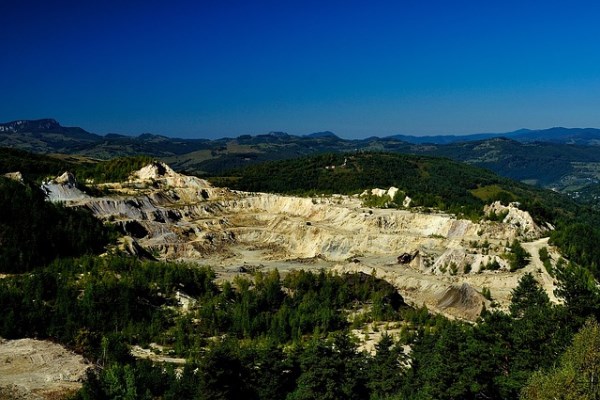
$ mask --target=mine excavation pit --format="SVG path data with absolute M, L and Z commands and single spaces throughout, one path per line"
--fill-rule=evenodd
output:
M 238 275 L 277 268 L 282 274 L 298 269 L 374 274 L 392 283 L 411 305 L 427 307 L 450 317 L 471 320 L 475 319 L 483 306 L 506 310 L 510 300 L 510 293 L 524 273 L 533 272 L 554 301 L 553 282 L 537 258 L 537 248 L 547 245 L 545 229 L 538 227 L 528 214 L 515 206 L 489 205 L 489 211 L 507 214 L 505 222 L 475 221 L 461 219 L 449 214 L 406 209 L 381 209 L 364 207 L 360 198 L 355 196 L 321 196 L 317 198 L 287 196 L 263 193 L 247 193 L 214 187 L 202 179 L 178 174 L 165 165 L 158 170 L 149 165 L 134 175 L 128 184 L 108 184 L 111 196 L 96 198 L 81 195 L 76 187 L 51 186 L 68 205 L 88 208 L 99 218 L 119 225 L 130 236 L 128 250 L 143 249 L 157 259 L 185 261 L 212 267 L 220 280 L 229 280 Z M 528 266 L 516 272 L 510 272 L 505 258 L 506 243 L 515 239 L 520 240 L 533 256 Z M 480 295 L 485 287 L 491 294 L 491 300 Z M 451 293 L 469 294 L 468 300 Z M 493 271 L 485 268 L 495 262 Z

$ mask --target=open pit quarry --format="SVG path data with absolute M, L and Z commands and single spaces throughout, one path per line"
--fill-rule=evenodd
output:
M 67 173 L 42 185 L 51 201 L 60 201 L 70 206 L 88 208 L 99 218 L 116 225 L 125 235 L 120 242 L 121 250 L 144 257 L 166 260 L 179 260 L 212 266 L 220 279 L 230 279 L 239 274 L 274 268 L 283 273 L 294 269 L 327 270 L 373 274 L 392 283 L 408 303 L 418 307 L 423 306 L 452 318 L 475 320 L 484 307 L 507 309 L 511 292 L 524 273 L 531 272 L 543 286 L 552 300 L 554 284 L 538 257 L 539 249 L 547 245 L 548 226 L 540 226 L 514 203 L 506 207 L 497 202 L 486 207 L 486 211 L 506 215 L 502 222 L 464 220 L 448 214 L 407 209 L 380 209 L 363 207 L 360 196 L 294 197 L 274 194 L 241 192 L 212 186 L 205 180 L 179 174 L 163 163 L 153 163 L 134 173 L 127 182 L 97 185 L 108 194 L 102 197 L 91 197 L 78 189 L 75 177 Z M 511 273 L 504 255 L 512 239 L 518 239 L 531 255 L 529 265 Z M 494 261 L 500 266 L 496 271 L 485 268 Z M 484 288 L 490 289 L 491 301 L 481 294 Z M 390 190 L 378 190 L 379 195 L 385 196 Z M 559 256 L 549 247 L 553 260 Z

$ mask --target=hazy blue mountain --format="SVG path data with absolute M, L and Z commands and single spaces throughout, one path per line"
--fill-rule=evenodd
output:
M 325 131 L 321 132 L 316 132 L 311 134 L 305 135 L 305 137 L 312 138 L 325 138 L 340 139 L 336 134 L 330 131 Z
M 79 127 L 63 127 L 56 120 L 50 119 L 41 119 L 39 120 L 19 120 L 6 123 L 0 124 L 0 146 L 21 149 L 39 153 L 61 152 L 62 153 L 76 153 L 82 149 L 90 145 L 94 145 L 102 142 L 103 138 L 102 136 L 90 133 Z
M 592 145 L 595 146 L 600 145 L 600 129 L 592 128 L 573 128 L 553 127 L 553 128 L 537 130 L 521 129 L 512 132 L 502 133 L 488 133 L 461 135 L 441 135 L 427 136 L 395 135 L 391 136 L 392 138 L 414 144 L 447 144 L 452 143 L 476 141 L 500 137 L 509 138 L 517 141 L 526 143 L 533 142 L 546 142 L 566 144 Z
M 472 141 L 483 140 L 503 135 L 501 134 L 471 134 L 469 135 L 440 135 L 424 136 L 402 135 L 394 135 L 386 137 L 414 144 L 445 144 L 468 141 Z
M 524 142 L 532 142 L 534 141 L 569 144 L 590 145 L 596 146 L 600 145 L 600 129 L 592 128 L 571 128 L 556 127 L 542 130 L 522 130 L 506 135 L 510 138 Z
M 21 134 L 25 133 L 30 134 L 37 134 L 41 136 L 45 134 L 58 134 L 63 135 L 67 138 L 89 141 L 100 141 L 102 136 L 90 133 L 79 127 L 63 127 L 55 119 L 41 119 L 39 120 L 18 120 L 0 124 L 0 134 Z
M 330 131 L 318 132 L 303 136 L 290 135 L 284 132 L 273 132 L 257 135 L 243 135 L 236 138 L 208 139 L 182 139 L 147 133 L 135 137 L 117 134 L 97 135 L 76 127 L 64 127 L 52 118 L 32 121 L 14 121 L 0 125 L 0 147 L 16 148 L 39 153 L 64 153 L 106 159 L 118 156 L 147 155 L 167 161 L 177 169 L 190 173 L 215 175 L 225 173 L 229 170 L 267 161 L 289 159 L 321 153 L 376 151 L 441 156 L 485 168 L 507 177 L 560 190 L 575 190 L 600 181 L 600 129 L 554 128 L 542 130 L 522 130 L 501 134 L 490 133 L 459 136 L 437 136 L 421 137 L 400 135 L 352 140 L 342 139 Z

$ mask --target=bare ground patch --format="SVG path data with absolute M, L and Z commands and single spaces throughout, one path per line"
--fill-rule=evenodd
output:
M 0 399 L 60 399 L 78 390 L 81 386 L 86 372 L 91 366 L 80 356 L 67 350 L 61 346 L 52 342 L 30 339 L 8 340 L 0 339 Z

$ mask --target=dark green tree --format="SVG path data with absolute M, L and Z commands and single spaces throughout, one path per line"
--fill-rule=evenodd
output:
M 404 379 L 403 379 L 407 363 L 407 358 L 400 344 L 394 342 L 391 336 L 384 334 L 375 347 L 376 353 L 370 362 L 367 385 L 373 399 L 381 399 L 389 397 L 400 392 Z
M 585 324 L 561 358 L 558 366 L 548 371 L 539 371 L 532 376 L 527 385 L 523 390 L 521 398 L 525 400 L 559 399 L 568 400 L 591 400 L 600 398 L 600 326 L 594 319 L 590 319 Z

